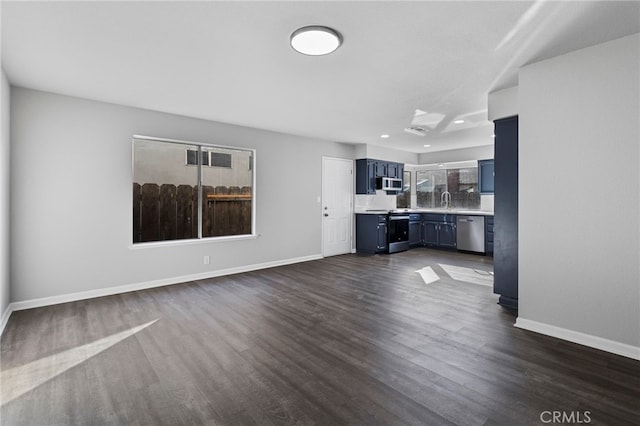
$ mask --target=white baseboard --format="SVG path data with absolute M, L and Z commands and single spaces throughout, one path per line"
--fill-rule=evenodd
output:
M 70 302 L 146 289 L 210 278 L 257 270 L 322 259 L 322 255 L 318 254 L 303 257 L 293 258 L 237 267 L 169 278 L 113 287 L 99 289 L 41 298 L 10 303 L 2 317 L 0 336 L 10 316 L 11 312 L 21 310 Z
M 516 327 L 572 342 L 637 360 L 640 360 L 640 347 L 630 345 L 575 331 L 531 320 L 521 318 L 517 318 L 515 325 Z

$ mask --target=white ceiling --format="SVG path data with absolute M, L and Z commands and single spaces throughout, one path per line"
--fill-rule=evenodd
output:
M 486 116 L 488 92 L 517 85 L 517 71 L 522 65 L 640 31 L 640 2 L 479 1 L 275 2 L 14 2 L 2 1 L 2 65 L 12 85 L 184 115 L 342 142 L 374 144 L 412 152 L 426 152 L 492 144 L 492 127 Z M 319 57 L 303 56 L 289 47 L 289 35 L 299 27 L 313 24 L 333 27 L 344 36 L 344 44 L 333 54 Z M 428 124 L 433 129 L 424 137 L 404 132 L 418 109 L 443 120 Z M 451 122 L 459 117 L 467 121 L 460 126 Z

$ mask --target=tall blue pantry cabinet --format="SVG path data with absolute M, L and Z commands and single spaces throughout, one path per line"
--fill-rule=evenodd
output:
M 518 309 L 518 117 L 515 116 L 494 121 L 495 129 L 494 162 L 495 171 L 494 184 L 494 292 L 500 295 L 498 303 L 507 308 Z

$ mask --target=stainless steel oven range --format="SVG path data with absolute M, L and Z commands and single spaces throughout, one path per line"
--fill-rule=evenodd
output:
M 388 220 L 388 253 L 393 253 L 408 250 L 409 248 L 409 214 L 404 214 L 390 213 Z

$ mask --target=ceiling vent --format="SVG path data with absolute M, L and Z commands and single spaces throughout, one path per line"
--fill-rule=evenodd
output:
M 425 136 L 429 130 L 425 128 L 418 126 L 409 126 L 411 127 L 406 127 L 404 130 L 405 132 L 420 136 Z

